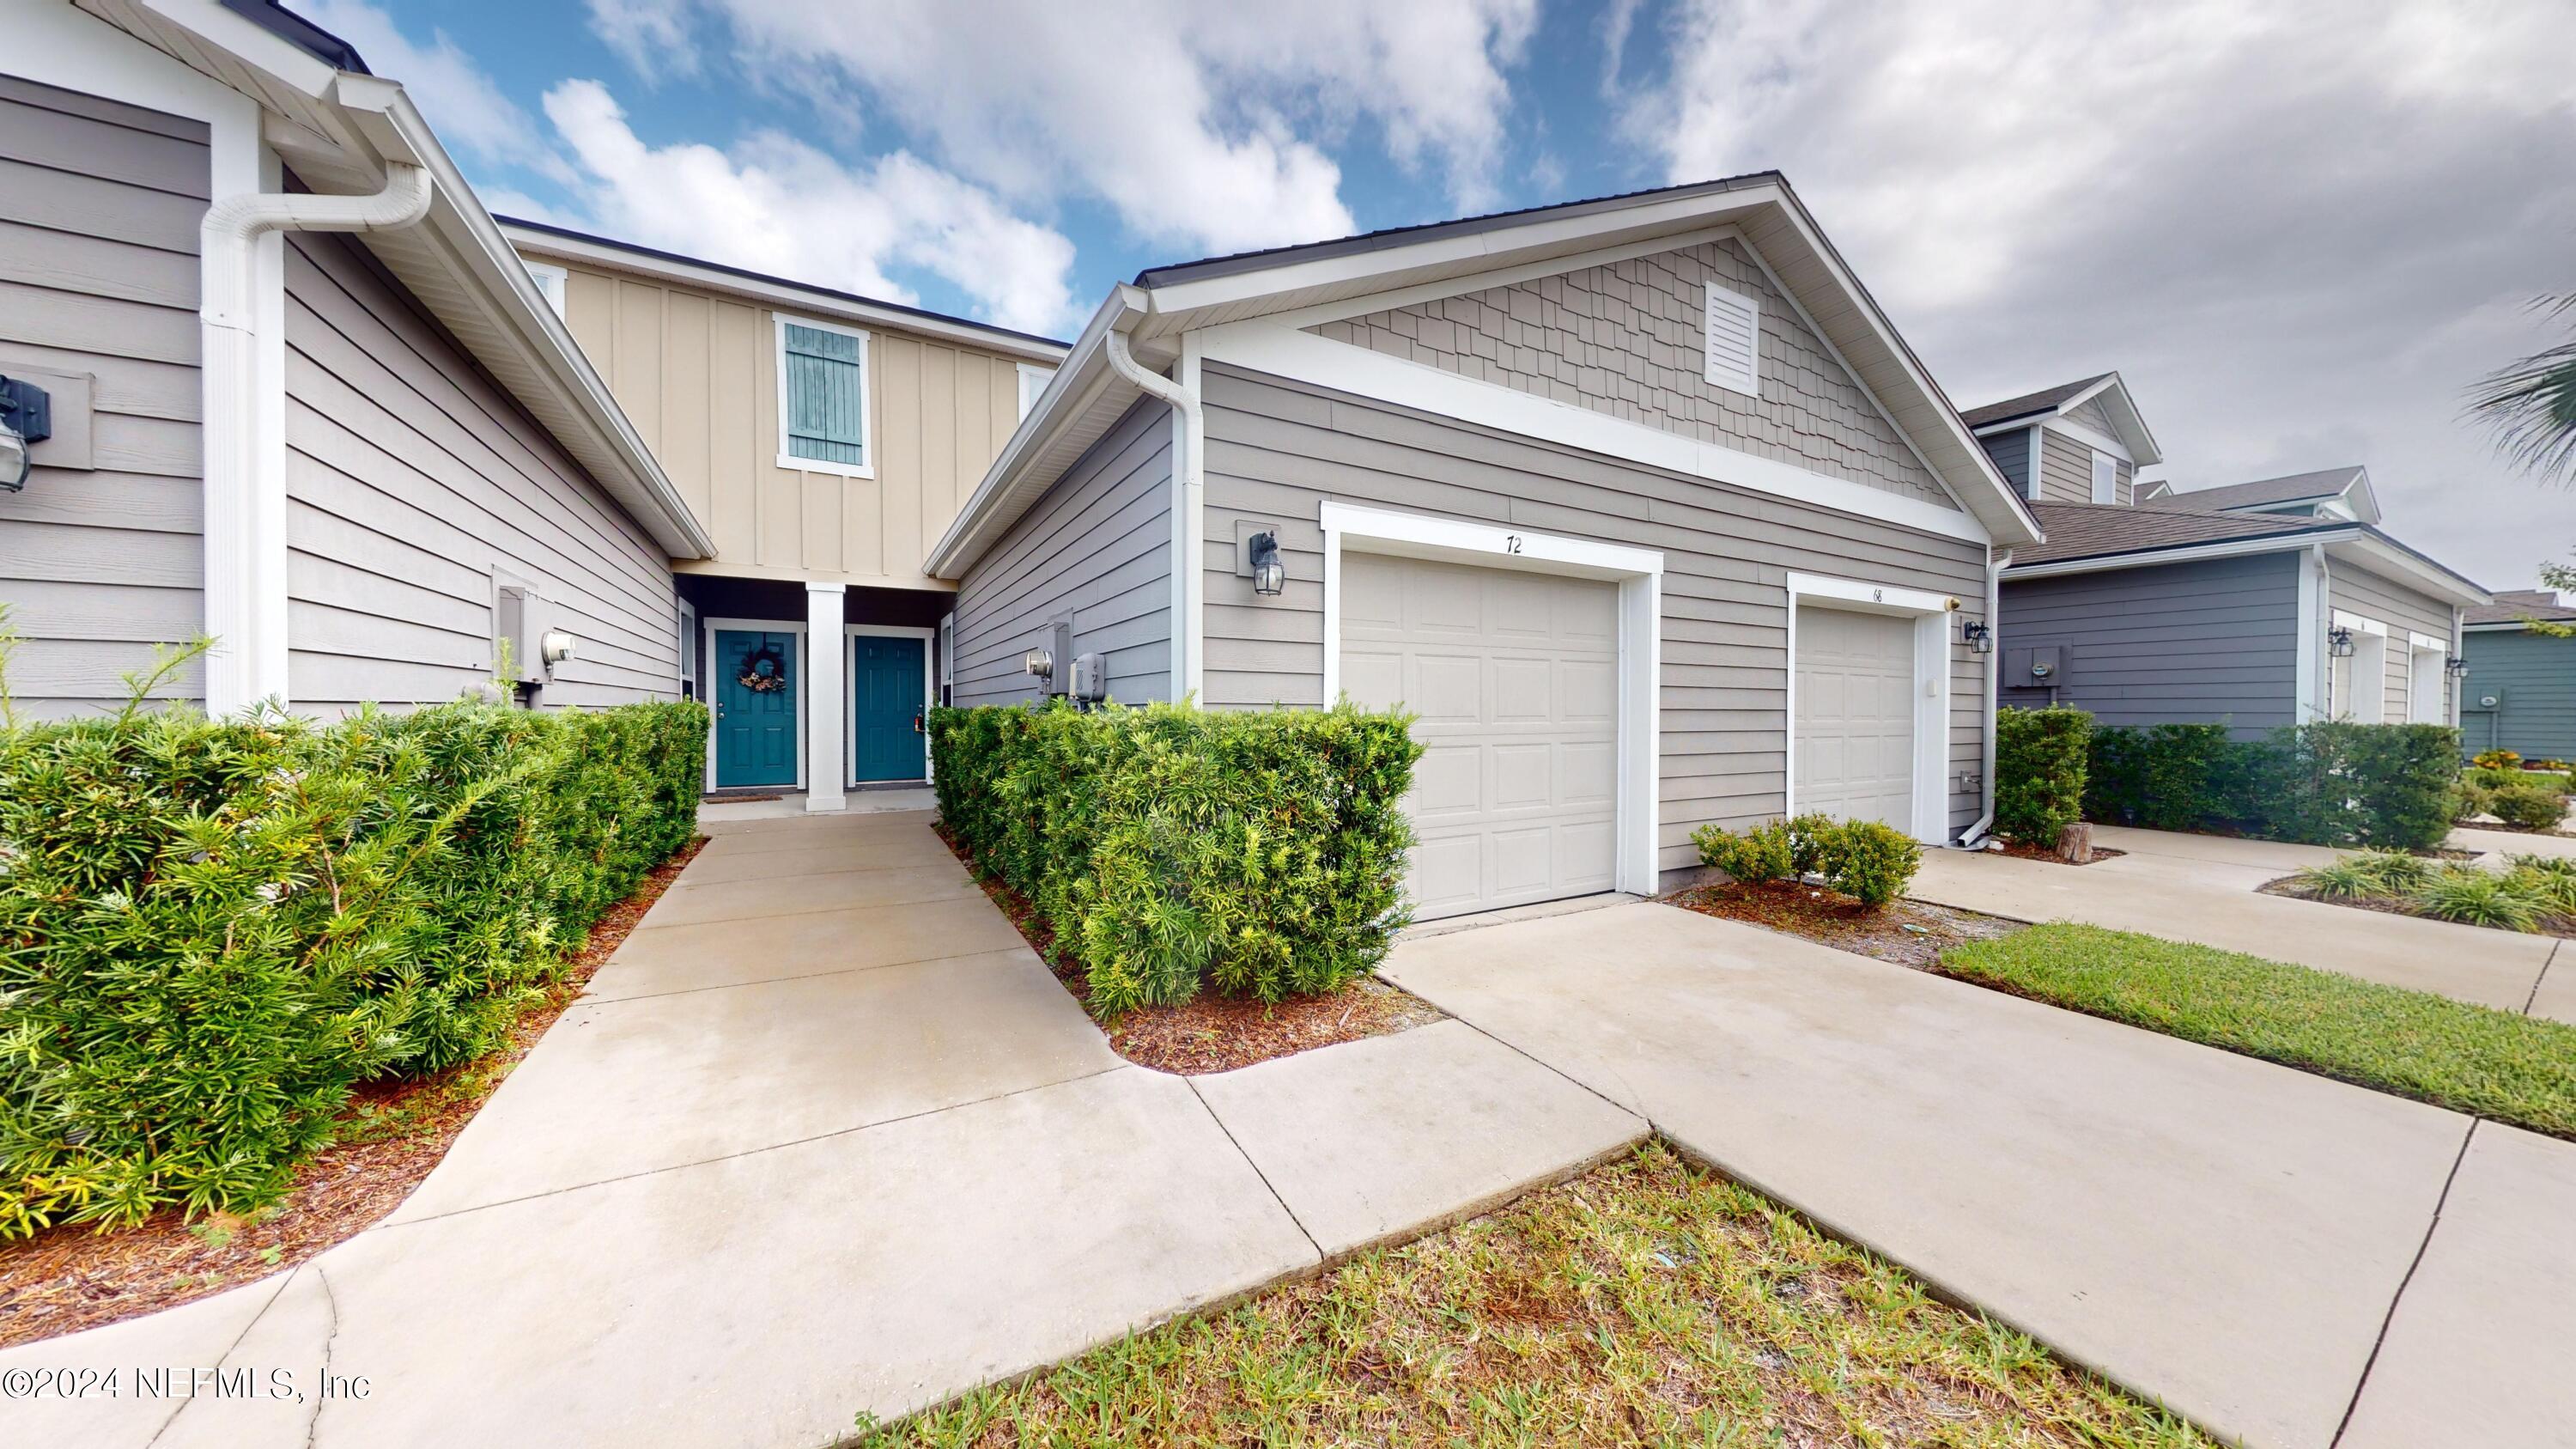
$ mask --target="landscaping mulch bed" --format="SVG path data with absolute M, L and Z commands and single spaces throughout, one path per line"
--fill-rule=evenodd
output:
M 2484 831 L 2563 838 L 2576 838 L 2576 831 L 2558 827 L 2533 827 L 2514 824 L 2491 818 L 2470 818 L 2454 822 L 2456 827 Z
M 1785 880 L 1756 884 L 1733 883 L 1685 888 L 1663 897 L 1668 903 L 1723 919 L 1741 921 L 1914 969 L 1933 970 L 1943 950 L 1972 941 L 1992 939 L 2024 928 L 2021 922 L 1902 898 L 1874 909 L 1832 890 Z
M 1999 842 L 2001 848 L 1993 852 L 2014 858 L 2063 865 L 2090 865 L 2108 859 L 2127 855 L 2125 851 L 2099 846 L 2093 847 L 2091 860 L 2081 862 L 2068 861 L 2051 849 L 2020 842 Z
M 491 1094 L 568 1007 L 707 840 L 702 835 L 650 873 L 638 888 L 593 926 L 582 952 L 568 962 L 541 1002 L 523 1015 L 503 1049 L 429 1078 L 361 1083 L 339 1121 L 337 1141 L 298 1168 L 296 1185 L 280 1200 L 250 1215 L 206 1214 L 190 1222 L 174 1209 L 130 1228 L 103 1235 L 86 1225 L 61 1225 L 0 1247 L 0 1349 L 176 1306 L 261 1278 L 304 1261 L 364 1230 L 393 1210 L 435 1166 Z
M 2532 934 L 2576 940 L 2576 918 L 2561 916 L 2544 916 L 2533 932 L 2521 932 L 2474 922 L 2450 921 L 2413 908 L 2406 900 L 2394 897 L 2326 897 L 2299 885 L 2296 876 L 2286 876 L 2266 883 L 2257 889 L 2262 893 L 2329 905 L 2436 921 L 2446 924 L 2467 925 L 2519 935 Z M 2452 852 L 2448 858 L 2464 860 L 2475 858 L 2472 853 Z
M 1399 1032 L 1444 1018 L 1433 1005 L 1371 976 L 1361 976 L 1337 991 L 1272 1004 L 1205 993 L 1187 1004 L 1141 1008 L 1109 1021 L 1091 1009 L 1085 968 L 1066 951 L 1058 951 L 1051 928 L 1026 898 L 1001 881 L 984 878 L 944 825 L 933 827 L 1065 988 L 1095 1020 L 1114 1051 L 1128 1061 L 1157 1071 L 1186 1076 L 1226 1071 L 1321 1047 Z

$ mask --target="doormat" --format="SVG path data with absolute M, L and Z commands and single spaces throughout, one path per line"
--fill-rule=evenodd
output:
M 748 803 L 771 802 L 782 800 L 784 795 L 773 793 L 709 793 L 702 796 L 702 803 Z

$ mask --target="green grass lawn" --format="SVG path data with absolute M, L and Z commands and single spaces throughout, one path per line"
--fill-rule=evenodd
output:
M 1660 1145 L 1413 1245 L 1375 1252 L 1229 1311 L 1139 1335 L 1037 1376 L 878 1432 L 872 1445 L 1727 1445 L 1905 1445 L 2197 1449 L 2211 1442 L 2182 1423 L 2052 1359 L 2023 1335 L 1934 1300 L 1908 1274 L 1821 1232 L 1753 1192 L 1693 1170 Z
M 2057 1005 L 2567 1138 L 2576 1138 L 2576 1027 L 2320 970 L 2138 934 L 2060 922 L 1954 948 L 1941 957 L 1948 974 Z

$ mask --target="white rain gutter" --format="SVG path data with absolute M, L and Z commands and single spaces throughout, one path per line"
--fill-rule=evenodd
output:
M 1204 418 L 1199 390 L 1175 382 L 1141 366 L 1132 356 L 1125 334 L 1113 327 L 1104 337 L 1104 355 L 1117 375 L 1175 408 L 1179 420 L 1172 471 L 1178 483 L 1174 527 L 1174 567 L 1171 698 L 1179 702 L 1194 694 L 1202 648 L 1199 609 L 1202 579 L 1204 477 L 1198 465 L 1204 434 Z
M 1983 682 L 1984 700 L 1981 785 L 1983 812 L 1960 837 L 1959 848 L 1975 849 L 1992 824 L 1995 814 L 1997 747 L 1995 736 L 1999 679 L 2003 654 L 1999 623 L 2000 575 L 2009 566 L 2012 554 L 2009 549 L 1990 554 L 1984 621 L 1990 637 Z
M 264 346 L 260 328 L 261 238 L 286 231 L 371 232 L 413 226 L 426 216 L 433 198 L 430 178 L 420 166 L 388 161 L 385 186 L 375 194 L 358 196 L 252 192 L 227 196 L 210 207 L 201 224 L 202 422 L 204 489 L 204 627 L 218 642 L 206 665 L 205 698 L 209 715 L 234 714 L 269 698 L 284 702 L 287 690 L 287 613 L 282 378 L 264 375 Z

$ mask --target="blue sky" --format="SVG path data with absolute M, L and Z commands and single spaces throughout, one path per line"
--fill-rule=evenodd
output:
M 2458 410 L 2476 375 L 2549 339 L 2529 300 L 2576 287 L 2576 72 L 2562 63 L 2576 28 L 2563 0 L 2168 0 L 2152 7 L 2098 0 L 1680 0 L 1303 0 L 1244 6 L 1147 0 L 289 0 L 409 87 L 492 208 L 1053 335 L 1071 335 L 1113 282 L 1158 262 L 1760 169 L 1783 169 L 1882 305 L 1961 406 L 2114 367 L 2130 381 L 2182 489 L 2348 463 L 2368 465 L 2398 534 L 2495 587 L 2528 585 L 2534 564 L 2576 545 L 2576 497 L 2512 474 Z

